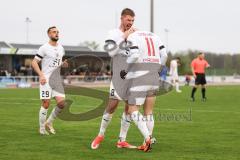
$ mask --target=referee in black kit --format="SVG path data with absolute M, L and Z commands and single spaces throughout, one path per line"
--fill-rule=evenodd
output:
M 205 57 L 204 53 L 199 53 L 197 58 L 194 59 L 191 63 L 192 73 L 195 79 L 195 84 L 193 88 L 192 89 L 191 96 L 191 100 L 194 101 L 195 101 L 195 99 L 194 95 L 199 85 L 201 85 L 202 97 L 202 101 L 206 101 L 206 83 L 205 72 L 205 68 L 206 68 L 210 67 L 209 63 L 206 61 L 204 57 Z

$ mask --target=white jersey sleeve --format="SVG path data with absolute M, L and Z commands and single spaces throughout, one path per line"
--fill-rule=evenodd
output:
M 44 56 L 45 56 L 44 47 L 42 46 L 38 49 L 37 53 L 34 58 L 38 60 L 39 61 L 41 61 Z
M 167 56 L 167 51 L 160 38 L 158 36 L 158 41 L 159 51 L 160 55 L 161 65 L 165 66 L 167 61 L 168 55 Z
M 139 43 L 137 41 L 137 35 L 133 33 L 134 34 L 130 34 L 127 40 L 127 41 L 130 45 L 130 46 L 127 50 L 127 54 L 128 58 L 127 59 L 127 63 L 133 63 L 137 62 L 137 61 L 140 57 Z
M 116 29 L 109 31 L 107 37 L 105 41 L 105 47 L 104 45 L 105 51 L 107 48 L 108 55 L 112 57 L 116 55 L 117 54 L 124 54 L 126 51 L 120 48 L 119 45 L 121 45 L 125 41 L 123 37 L 123 31 L 122 33 L 119 29 Z M 111 48 L 110 50 L 108 49 Z

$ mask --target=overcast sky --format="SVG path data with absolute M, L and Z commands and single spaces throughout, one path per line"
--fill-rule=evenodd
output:
M 67 45 L 76 45 L 84 41 L 96 41 L 103 44 L 106 35 L 109 30 L 119 25 L 120 15 L 121 10 L 126 7 L 132 8 L 136 14 L 135 26 L 139 29 L 144 30 L 150 30 L 150 0 L 1 0 L 0 11 L 0 41 L 26 43 L 26 27 L 25 18 L 29 17 L 32 21 L 30 25 L 29 37 L 30 43 L 34 43 L 41 44 L 47 41 L 46 29 L 50 26 L 55 25 L 59 28 L 61 35 L 61 43 Z M 240 0 L 155 0 L 155 33 L 161 37 L 162 41 L 166 43 L 166 35 L 164 31 L 165 28 L 169 29 L 168 38 L 169 49 L 174 52 L 189 49 L 196 49 L 221 53 L 225 52 L 236 53 L 240 53 Z

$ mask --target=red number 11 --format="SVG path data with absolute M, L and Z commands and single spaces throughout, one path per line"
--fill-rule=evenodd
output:
M 150 38 L 146 37 L 145 39 L 147 44 L 148 50 L 148 56 L 155 56 L 155 51 L 154 44 L 152 38 Z M 149 41 L 150 41 L 150 42 L 149 43 Z M 151 52 L 151 50 L 152 50 L 152 51 Z

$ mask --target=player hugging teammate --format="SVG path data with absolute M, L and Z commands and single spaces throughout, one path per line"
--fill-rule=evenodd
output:
M 127 8 L 122 11 L 121 18 L 121 24 L 119 28 L 110 31 L 106 41 L 106 46 L 113 45 L 113 49 L 108 51 L 109 54 L 112 58 L 112 66 L 113 74 L 110 87 L 109 102 L 102 119 L 99 133 L 91 143 L 91 149 L 97 149 L 104 138 L 105 131 L 112 118 L 112 116 L 120 100 L 125 101 L 125 110 L 123 113 L 121 120 L 121 127 L 119 136 L 119 140 L 117 143 L 117 148 L 136 148 L 136 147 L 126 142 L 126 136 L 131 120 L 135 123 L 142 134 L 144 138 L 144 143 L 137 148 L 146 152 L 151 149 L 152 138 L 152 134 L 154 126 L 153 109 L 154 106 L 159 83 L 159 77 L 158 73 L 162 65 L 165 65 L 167 58 L 166 50 L 159 37 L 150 32 L 144 31 L 138 31 L 132 26 L 133 24 L 135 13 L 130 9 Z M 144 116 L 138 111 L 140 106 L 144 106 Z M 127 47 L 125 48 L 121 47 L 123 43 Z

